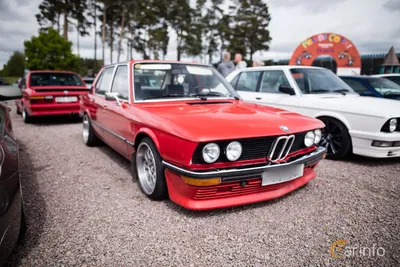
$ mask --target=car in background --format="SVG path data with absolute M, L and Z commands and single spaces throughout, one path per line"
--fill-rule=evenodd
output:
M 9 85 L 4 79 L 0 77 L 0 86 L 3 85 Z
M 379 77 L 363 76 L 338 76 L 356 92 L 362 96 L 368 96 L 384 98 L 400 100 L 400 85 L 393 82 L 388 79 Z
M 88 77 L 86 76 L 82 78 L 86 85 L 88 89 L 90 89 L 92 85 L 95 78 L 93 77 Z
M 161 61 L 132 61 L 108 66 L 100 72 L 91 91 L 81 98 L 81 114 L 83 118 L 83 141 L 88 146 L 94 146 L 100 139 L 132 162 L 132 173 L 138 178 L 141 191 L 151 199 L 158 200 L 169 196 L 172 201 L 188 209 L 201 210 L 229 207 L 263 201 L 280 197 L 306 184 L 316 176 L 315 167 L 325 155 L 325 148 L 315 146 L 321 136 L 321 130 L 324 126 L 321 121 L 291 112 L 244 102 L 220 74 L 211 66 L 177 62 Z
M 19 173 L 19 165 L 18 144 L 13 132 L 10 118 L 9 109 L 6 105 L 0 102 L 0 267 L 5 264 L 8 257 L 19 240 L 24 234 L 26 227 L 23 205 L 21 185 Z M 17 87 L 7 86 L 0 86 L 0 101 L 5 101 L 21 97 L 21 92 Z
M 259 67 L 236 70 L 226 77 L 227 79 L 244 100 L 251 102 L 284 109 L 320 119 L 326 126 L 323 131 L 323 135 L 319 145 L 327 148 L 327 156 L 332 159 L 341 159 L 352 153 L 359 155 L 376 158 L 400 157 L 400 102 L 388 99 L 368 97 L 362 97 L 331 71 L 325 68 L 300 66 L 270 66 L 266 67 Z
M 25 123 L 31 122 L 33 117 L 51 115 L 79 115 L 79 97 L 87 93 L 88 89 L 79 75 L 73 72 L 61 71 L 28 71 L 20 82 L 19 87 L 22 91 L 23 96 L 20 101 L 16 101 L 17 113 L 22 113 L 23 119 Z
M 383 74 L 371 75 L 371 77 L 379 77 L 388 79 L 397 84 L 400 85 L 400 74 L 392 73 L 394 74 Z

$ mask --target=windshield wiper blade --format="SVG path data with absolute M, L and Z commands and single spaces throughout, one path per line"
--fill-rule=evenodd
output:
M 332 91 L 325 89 L 314 89 L 316 90 L 312 90 L 311 93 L 328 93 Z
M 351 92 L 347 89 L 337 89 L 333 91 L 336 92 L 343 94 L 341 95 L 346 95 L 346 93 Z
M 144 100 L 155 99 L 162 98 L 166 98 L 181 97 L 191 97 L 191 96 L 183 94 L 164 94 L 166 95 L 157 96 L 153 96 L 142 99 Z

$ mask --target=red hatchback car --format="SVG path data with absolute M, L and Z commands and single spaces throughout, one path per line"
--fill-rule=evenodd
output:
M 25 123 L 29 123 L 33 117 L 48 115 L 70 115 L 79 114 L 79 97 L 88 92 L 86 85 L 78 74 L 73 72 L 59 71 L 29 71 L 20 82 L 19 87 L 22 90 L 23 98 L 16 101 L 17 111 L 18 114 L 22 114 Z
M 151 199 L 158 200 L 169 196 L 172 201 L 188 209 L 201 210 L 229 207 L 263 201 L 280 197 L 304 185 L 316 176 L 314 168 L 325 155 L 325 149 L 316 146 L 321 136 L 321 128 L 325 127 L 321 121 L 291 112 L 244 102 L 224 78 L 212 67 L 203 65 L 161 61 L 132 61 L 105 67 L 98 75 L 89 93 L 83 96 L 80 102 L 83 119 L 83 138 L 86 145 L 93 146 L 100 139 L 131 161 L 133 174 L 138 178 L 141 189 Z

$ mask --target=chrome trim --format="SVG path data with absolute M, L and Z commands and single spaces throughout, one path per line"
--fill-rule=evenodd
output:
M 272 162 L 276 162 L 280 160 L 283 160 L 288 155 L 293 144 L 295 139 L 295 135 L 292 135 L 288 136 L 281 136 L 276 139 L 273 144 L 268 155 L 267 160 Z M 274 159 L 273 157 L 275 153 L 275 151 L 278 145 L 281 140 L 284 140 L 284 144 L 283 144 L 278 156 Z M 289 146 L 288 144 L 289 142 Z
M 316 150 L 293 161 L 288 163 L 283 163 L 272 165 L 270 163 L 267 165 L 255 167 L 251 167 L 239 169 L 226 169 L 211 171 L 203 171 L 205 172 L 197 171 L 190 171 L 174 165 L 165 161 L 162 161 L 164 167 L 179 174 L 195 178 L 200 178 L 204 179 L 207 178 L 224 177 L 244 174 L 249 176 L 251 175 L 264 173 L 263 172 L 268 169 L 279 168 L 283 168 L 287 166 L 301 164 L 308 166 L 312 165 L 322 159 L 323 154 L 327 153 L 325 147 L 318 147 Z
M 94 124 L 104 130 L 116 137 L 127 143 L 129 145 L 134 146 L 134 144 L 135 143 L 131 142 L 125 138 L 116 133 L 101 125 L 99 123 L 92 120 L 90 122 Z

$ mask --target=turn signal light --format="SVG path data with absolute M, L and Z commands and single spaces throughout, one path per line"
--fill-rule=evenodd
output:
M 198 186 L 200 187 L 217 185 L 221 184 L 221 178 L 216 178 L 202 179 L 192 178 L 184 176 L 181 176 L 184 182 L 190 185 L 194 186 Z

